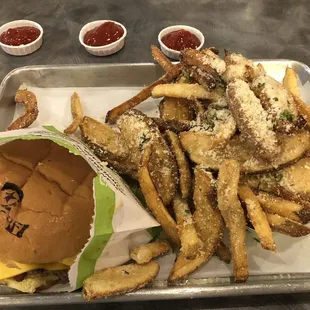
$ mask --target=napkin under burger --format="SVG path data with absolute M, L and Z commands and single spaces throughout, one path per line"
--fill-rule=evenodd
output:
M 71 153 L 65 148 L 60 146 L 49 140 L 15 140 L 0 146 L 0 283 L 24 292 L 33 292 L 45 289 L 55 284 L 68 281 L 67 272 L 74 260 L 89 238 L 90 227 L 94 209 L 94 204 L 92 184 L 95 173 L 84 159 Z

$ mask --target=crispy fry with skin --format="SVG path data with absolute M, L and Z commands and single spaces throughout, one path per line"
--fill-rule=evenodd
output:
M 310 126 L 310 108 L 302 99 L 300 95 L 300 92 L 298 84 L 298 77 L 295 71 L 291 68 L 287 67 L 286 70 L 285 75 L 283 79 L 283 85 L 292 95 L 294 99 L 294 102 L 299 112 L 305 120 L 306 121 L 308 126 Z
M 220 241 L 216 249 L 215 253 L 218 258 L 227 264 L 229 264 L 231 261 L 231 254 L 229 249 L 225 244 L 223 241 Z
M 197 84 L 162 84 L 155 86 L 152 90 L 152 98 L 169 97 L 182 98 L 191 100 L 196 99 L 213 99 L 218 95 L 214 92 L 211 92 L 204 89 L 201 85 Z
M 128 159 L 130 154 L 129 149 L 124 139 L 120 133 L 114 130 L 109 126 L 89 117 L 85 116 L 82 121 L 80 127 L 82 135 L 82 139 L 89 147 L 94 153 L 101 161 L 105 161 L 116 170 L 120 173 L 124 173 L 136 177 L 137 173 L 137 167 Z
M 70 126 L 67 127 L 64 131 L 64 133 L 68 134 L 72 134 L 75 133 L 75 132 L 82 122 L 83 118 L 83 111 L 79 96 L 75 91 L 71 97 L 71 111 L 73 119 L 73 121 Z
M 234 160 L 225 160 L 220 166 L 218 178 L 218 189 L 217 193 L 218 201 L 218 206 L 224 219 L 226 225 L 229 231 L 234 272 L 235 280 L 239 282 L 246 281 L 248 277 L 248 260 L 246 246 L 246 222 L 243 209 L 238 198 L 238 186 L 240 174 L 240 165 Z
M 108 112 L 106 116 L 106 123 L 115 124 L 116 120 L 123 114 L 127 111 L 134 108 L 135 107 L 150 97 L 152 92 L 153 88 L 158 85 L 168 83 L 172 81 L 174 79 L 180 74 L 180 70 L 175 70 L 171 72 L 170 71 L 168 72 L 159 79 L 148 86 L 142 90 L 136 95 L 118 106 L 109 111 Z
M 293 98 L 291 94 L 287 91 L 283 85 L 271 77 L 266 75 L 261 75 L 254 79 L 251 85 L 251 89 L 260 100 L 261 104 L 267 113 L 268 115 L 268 119 L 271 120 L 273 128 L 278 132 L 289 133 L 296 131 L 298 123 L 300 123 L 300 118 Z
M 257 66 L 260 71 L 262 74 L 266 74 L 266 73 L 265 69 L 261 63 L 258 63 Z
M 151 119 L 156 123 L 156 124 L 161 133 L 165 133 L 168 130 L 173 131 L 171 132 L 179 133 L 181 132 L 190 130 L 191 126 L 191 123 L 189 122 L 184 122 L 176 120 L 165 120 L 161 118 L 157 118 L 155 117 Z
M 270 227 L 266 216 L 262 209 L 262 208 L 258 199 L 249 187 L 245 185 L 240 185 L 238 190 L 239 196 L 246 206 L 247 211 L 247 215 L 255 230 L 260 240 L 260 243 L 263 248 L 267 250 L 276 251 L 276 246 L 273 238 L 272 231 Z
M 205 133 L 195 132 L 188 132 L 180 133 L 180 139 L 183 149 L 188 153 L 191 160 L 196 163 L 210 169 L 218 170 L 221 163 L 226 159 L 235 159 L 240 163 L 242 173 L 254 173 L 266 171 L 272 171 L 295 161 L 302 157 L 309 148 L 310 142 L 310 136 L 308 131 L 300 131 L 290 135 L 277 135 L 282 146 L 282 152 L 269 163 L 262 159 L 257 159 L 255 150 L 249 148 L 245 145 L 243 137 L 236 135 L 229 140 L 226 144 L 222 145 L 223 139 L 219 139 L 215 136 L 206 135 Z
M 176 134 L 171 131 L 167 131 L 166 135 L 167 137 L 168 142 L 175 157 L 177 163 L 179 174 L 179 180 L 181 195 L 183 199 L 188 199 L 190 195 L 191 191 L 191 176 L 190 167 L 187 159 L 184 153 L 178 137 Z
M 174 98 L 166 97 L 160 102 L 159 107 L 160 117 L 165 120 L 176 120 L 184 122 L 187 121 L 191 121 L 195 119 L 195 112 L 192 105 L 192 101 L 186 100 L 188 99 Z
M 147 244 L 141 245 L 140 245 L 136 247 L 130 251 L 130 256 L 136 263 L 141 264 L 145 264 L 149 262 L 154 258 L 161 256 L 169 252 L 171 249 L 169 242 L 166 240 L 158 240 Z
M 273 214 L 277 214 L 281 216 L 285 217 L 297 222 L 305 224 L 309 222 L 310 218 L 310 208 L 306 208 L 299 204 L 292 201 L 286 200 L 281 197 L 277 196 L 261 191 L 256 195 L 264 211 Z
M 150 176 L 148 165 L 150 158 L 152 150 L 152 145 L 148 144 L 143 153 L 142 157 L 141 166 L 139 170 L 139 181 L 142 192 L 145 198 L 147 204 L 157 221 L 159 222 L 169 238 L 177 245 L 180 245 L 180 240 L 178 234 L 176 222 L 174 220 L 165 208 L 157 192 Z
M 299 223 L 291 220 L 287 218 L 282 217 L 279 215 L 266 213 L 267 218 L 272 230 L 292 237 L 301 237 L 310 234 L 310 228 Z
M 117 120 L 117 124 L 120 130 L 122 138 L 124 139 L 129 149 L 130 156 L 128 156 L 127 161 L 133 163 L 138 171 L 142 154 L 146 145 L 150 144 L 154 144 L 153 151 L 150 157 L 149 165 L 148 165 L 151 177 L 157 191 L 165 206 L 170 204 L 175 194 L 178 185 L 177 172 L 177 166 L 174 157 L 169 148 L 165 140 L 160 133 L 158 128 L 151 118 L 148 117 L 140 111 L 132 109 L 124 114 Z
M 83 299 L 89 300 L 124 294 L 144 287 L 150 283 L 157 275 L 160 268 L 158 262 L 150 262 L 144 265 L 130 264 L 106 269 L 95 273 L 83 282 Z
M 248 144 L 248 148 L 254 148 L 258 155 L 260 155 L 263 159 L 272 160 L 276 155 L 280 154 L 281 150 L 277 136 L 270 126 L 268 120 L 268 114 L 263 108 L 259 99 L 258 99 L 245 81 L 236 79 L 229 83 L 226 91 L 228 98 L 229 107 L 240 131 L 246 138 L 244 142 Z
M 25 114 L 21 116 L 12 123 L 7 129 L 8 130 L 15 130 L 24 128 L 28 128 L 37 118 L 39 112 L 38 110 L 37 101 L 36 97 L 34 93 L 25 89 L 23 90 L 18 90 L 15 96 L 15 102 L 18 104 L 23 104 L 25 108 Z
M 181 251 L 186 258 L 193 259 L 199 256 L 201 251 L 203 247 L 203 244 L 198 235 L 195 227 L 193 221 L 192 215 L 187 202 L 177 195 L 174 199 L 173 204 L 173 208 L 176 218 L 179 237 L 181 241 Z
M 286 67 L 285 75 L 283 79 L 283 85 L 291 94 L 295 96 L 300 97 L 300 92 L 298 84 L 298 77 L 296 73 L 292 68 L 288 67 Z
M 152 44 L 151 49 L 153 58 L 162 68 L 165 72 L 167 72 L 175 70 L 180 70 L 179 68 L 177 69 L 178 65 L 172 64 L 171 62 L 163 53 L 159 48 L 153 45 Z
M 198 167 L 194 172 L 195 176 L 194 189 L 193 199 L 195 207 L 194 215 L 193 216 L 196 228 L 200 237 L 204 244 L 204 256 L 208 259 L 213 255 L 217 247 L 223 236 L 224 223 L 220 213 L 215 204 L 216 198 L 216 191 L 212 184 L 213 178 L 211 174 Z
M 184 254 L 180 251 L 179 255 L 176 260 L 170 273 L 168 278 L 168 282 L 173 282 L 181 280 L 185 278 L 190 274 L 196 270 L 203 264 L 206 262 L 207 258 L 203 255 L 198 257 L 194 259 L 190 259 L 186 258 Z

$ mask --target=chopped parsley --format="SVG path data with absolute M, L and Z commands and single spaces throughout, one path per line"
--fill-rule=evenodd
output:
M 274 101 L 278 101 L 279 100 L 278 97 L 274 97 L 273 99 Z
M 145 135 L 147 134 L 143 133 L 140 139 L 139 146 L 139 151 L 142 152 L 145 142 L 146 143 L 150 141 L 150 138 Z
M 265 83 L 258 83 L 258 87 L 261 88 L 263 88 L 265 85 Z
M 286 109 L 284 110 L 280 113 L 280 120 L 286 120 L 292 122 L 293 122 L 294 118 L 294 116 L 291 112 Z
M 281 182 L 281 181 L 283 178 L 283 174 L 282 173 L 278 173 L 275 175 L 275 179 L 277 182 Z
M 182 73 L 184 77 L 188 80 L 190 79 L 190 74 L 187 72 L 183 70 Z
M 186 209 L 185 212 L 187 214 L 191 214 L 190 210 Z

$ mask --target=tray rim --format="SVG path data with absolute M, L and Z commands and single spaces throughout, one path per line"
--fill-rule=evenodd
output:
M 221 277 L 215 279 L 225 279 L 224 283 L 221 281 L 207 282 L 203 283 L 204 279 L 194 279 L 186 282 L 186 280 L 172 286 L 167 286 L 165 281 L 155 281 L 154 286 L 143 289 L 129 294 L 92 301 L 92 303 L 123 302 L 162 300 L 184 299 L 201 298 L 237 296 L 300 293 L 310 292 L 310 273 L 296 273 L 292 274 L 284 274 L 270 275 L 250 276 L 248 282 L 244 283 L 234 283 L 231 278 Z M 32 295 L 28 294 L 12 293 L 0 295 L 0 306 L 52 305 L 73 304 L 81 304 L 86 302 L 81 295 L 80 291 L 68 293 L 49 293 Z M 141 63 L 122 63 L 88 64 L 44 65 L 34 65 L 18 67 L 10 71 L 2 80 L 0 86 L 0 100 L 7 81 L 13 76 L 23 71 L 34 70 L 48 70 L 90 68 L 101 68 L 119 66 L 135 66 L 158 67 L 159 65 L 152 62 L 145 62 Z M 302 67 L 310 76 L 310 67 L 304 63 L 295 60 L 287 59 L 253 59 L 254 62 L 281 63 L 286 62 L 295 63 Z
M 25 71 L 35 69 L 63 69 L 78 68 L 97 67 L 95 68 L 101 67 L 126 66 L 149 66 L 160 67 L 157 63 L 152 62 L 130 63 L 125 62 L 123 63 L 108 63 L 98 64 L 94 63 L 86 64 L 66 64 L 48 65 L 50 64 L 44 65 L 34 65 L 24 66 L 18 67 L 8 72 L 2 80 L 0 86 L 0 91 L 11 76 L 21 71 Z M 306 64 L 297 60 L 288 59 L 284 58 L 278 59 L 266 59 L 261 58 L 257 59 L 252 59 L 255 63 L 264 62 L 293 62 L 297 63 L 303 67 L 310 75 L 310 64 L 309 66 Z M 172 63 L 178 63 L 177 61 Z M 0 95 L 1 98 L 1 92 Z

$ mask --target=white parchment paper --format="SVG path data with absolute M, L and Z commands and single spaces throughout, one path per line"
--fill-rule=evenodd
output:
M 37 97 L 40 114 L 37 120 L 33 126 L 45 124 L 50 125 L 66 127 L 71 122 L 70 101 L 70 97 L 75 90 L 80 96 L 84 111 L 84 115 L 92 117 L 98 120 L 103 121 L 108 110 L 116 106 L 136 94 L 142 88 L 136 87 L 68 88 L 37 88 L 24 85 L 21 88 L 25 87 L 35 93 Z M 310 257 L 310 237 L 293 238 L 276 233 L 274 233 L 274 237 L 277 247 L 276 253 L 262 249 L 259 243 L 255 240 L 256 234 L 252 232 L 248 232 L 247 237 L 247 241 L 249 264 L 249 271 L 250 275 L 262 275 L 288 273 L 303 273 L 310 272 L 309 255 Z M 190 276 L 190 278 L 198 278 L 232 276 L 232 266 L 224 263 L 214 257 L 210 261 L 197 271 Z M 170 271 L 175 259 L 175 254 L 171 254 L 159 259 L 161 269 L 157 279 L 166 279 Z M 158 116 L 158 109 L 157 107 L 159 100 L 149 99 L 138 107 L 139 109 L 150 116 Z M 307 82 L 303 85 L 300 84 L 301 94 L 306 103 L 310 105 L 310 82 Z M 284 75 L 284 67 L 283 73 L 271 74 L 275 79 L 281 81 Z M 16 108 L 15 118 L 19 116 L 23 110 L 22 106 Z M 99 269 L 107 265 L 103 262 L 95 269 Z M 114 260 L 123 259 L 116 256 L 112 255 Z

